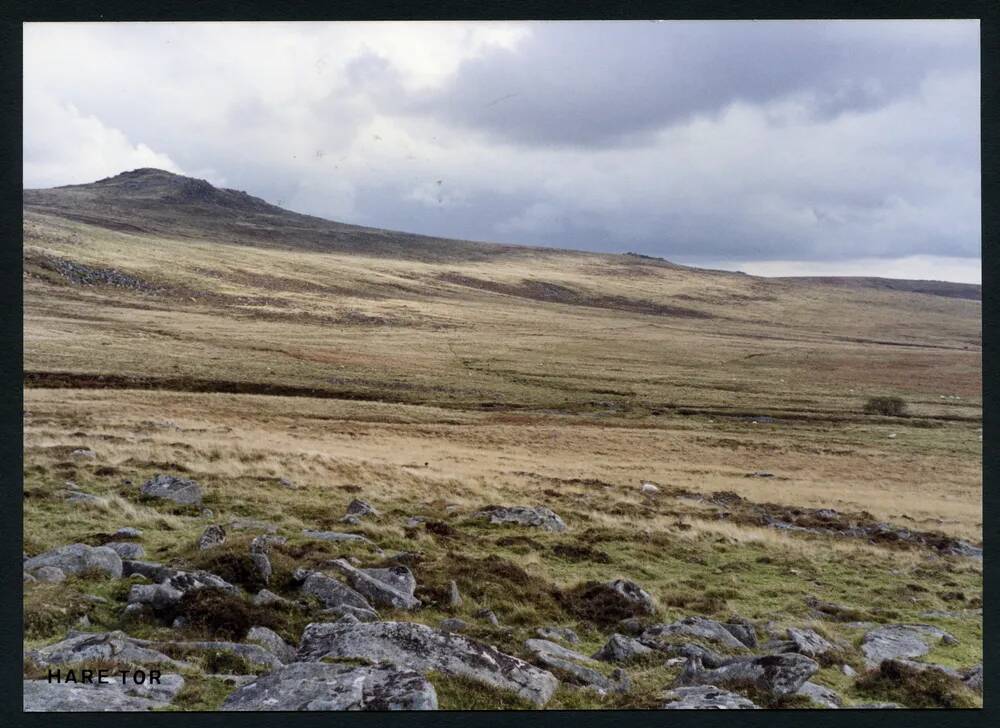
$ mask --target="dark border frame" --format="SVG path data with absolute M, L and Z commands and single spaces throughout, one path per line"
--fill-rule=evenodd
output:
M 44 725 L 59 720 L 50 714 L 21 714 L 22 588 L 14 568 L 22 539 L 21 511 L 23 379 L 23 316 L 21 283 L 22 23 L 44 21 L 372 20 L 579 19 L 651 19 L 979 18 L 981 34 L 981 111 L 984 428 L 983 477 L 984 543 L 984 632 L 984 660 L 987 688 L 982 711 L 766 711 L 741 713 L 629 711 L 488 712 L 285 714 L 246 713 L 112 714 L 115 724 L 156 726 L 174 724 L 268 726 L 279 722 L 300 725 L 408 725 L 463 726 L 469 721 L 488 726 L 517 725 L 522 728 L 572 720 L 582 728 L 613 725 L 626 720 L 633 726 L 687 725 L 722 726 L 735 720 L 744 725 L 801 725 L 807 721 L 817 728 L 849 722 L 855 726 L 972 725 L 1000 724 L 1000 710 L 992 680 L 997 674 L 996 565 L 991 557 L 1000 532 L 1000 490 L 996 489 L 1000 449 L 990 447 L 1000 401 L 990 385 L 997 376 L 998 333 L 986 323 L 996 320 L 1000 263 L 995 251 L 999 212 L 997 135 L 1000 44 L 1000 4 L 986 0 L 729 0 L 633 0 L 627 3 L 597 0 L 551 0 L 429 1 L 355 0 L 333 4 L 312 0 L 163 2 L 154 6 L 119 0 L 15 0 L 0 13 L 0 189 L 0 317 L 0 371 L 4 387 L 0 391 L 0 465 L 3 469 L 0 492 L 0 657 L 3 661 L 0 715 L 8 725 Z M 68 714 L 63 717 L 75 726 L 107 726 L 108 715 Z

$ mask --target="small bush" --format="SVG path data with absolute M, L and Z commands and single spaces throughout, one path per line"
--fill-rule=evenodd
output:
M 938 670 L 927 668 L 923 669 L 912 667 L 896 660 L 886 660 L 876 669 L 866 674 L 857 681 L 856 686 L 859 693 L 881 700 L 899 703 L 910 708 L 973 708 L 977 706 L 975 698 L 959 679 Z
M 900 397 L 871 397 L 865 405 L 864 410 L 865 414 L 872 414 L 888 416 L 901 416 L 906 414 L 906 404 Z

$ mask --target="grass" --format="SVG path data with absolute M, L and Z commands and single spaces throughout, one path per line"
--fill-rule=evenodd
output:
M 272 549 L 272 591 L 297 599 L 290 573 L 345 556 L 371 567 L 407 551 L 424 608 L 411 614 L 380 610 L 384 619 L 413 619 L 433 625 L 455 615 L 471 624 L 468 635 L 525 658 L 524 642 L 542 624 L 570 626 L 580 634 L 579 652 L 593 654 L 626 613 L 580 597 L 585 584 L 630 578 L 652 594 L 662 622 L 694 614 L 723 619 L 738 615 L 775 629 L 810 624 L 843 648 L 814 677 L 856 703 L 886 692 L 873 682 L 861 696 L 839 665 L 857 661 L 854 619 L 932 623 L 956 635 L 958 645 L 935 645 L 926 659 L 961 668 L 982 661 L 982 624 L 979 616 L 927 617 L 925 612 L 982 607 L 981 563 L 839 538 L 806 535 L 720 520 L 721 509 L 684 495 L 730 491 L 752 501 L 870 513 L 878 519 L 976 541 L 982 539 L 979 302 L 874 290 L 854 291 L 655 266 L 623 266 L 617 258 L 563 253 L 448 263 L 257 248 L 111 232 L 31 212 L 25 224 L 27 253 L 58 255 L 165 284 L 158 295 L 67 284 L 29 263 L 25 283 L 25 370 L 76 374 L 69 387 L 25 389 L 24 549 L 30 556 L 70 542 L 101 544 L 120 526 L 139 527 L 148 560 L 216 573 L 251 592 L 261 587 L 248 561 L 253 531 L 230 526 L 238 518 L 270 523 L 289 541 Z M 25 585 L 25 647 L 53 642 L 86 614 L 94 631 L 125 628 L 134 635 L 158 640 L 176 634 L 160 619 L 121 620 L 129 582 L 73 577 L 62 584 Z M 248 602 L 206 593 L 185 605 L 189 626 L 175 633 L 185 639 L 240 637 L 252 623 L 270 626 L 295 645 L 306 623 L 324 619 L 314 603 L 294 610 L 254 610 Z M 562 685 L 548 708 L 655 708 L 678 669 L 644 662 L 627 668 L 635 689 L 627 696 L 605 696 Z M 469 517 L 489 503 L 548 505 L 568 523 L 564 534 L 490 526 Z M 141 482 L 158 472 L 180 473 L 201 483 L 211 514 L 138 496 Z M 526 708 L 517 698 L 467 681 L 433 675 L 442 708 Z M 174 708 L 215 710 L 231 687 L 204 674 L 226 666 L 213 663 L 193 672 Z M 655 315 L 613 306 L 620 298 L 697 309 L 702 319 Z M 223 379 L 250 387 L 290 386 L 301 397 L 191 390 Z M 539 281 L 588 293 L 603 307 L 537 299 Z M 382 548 L 308 540 L 302 529 L 339 530 L 366 535 Z M 910 414 L 892 418 L 861 411 L 873 395 L 905 398 Z M 339 521 L 354 496 L 370 501 L 383 515 L 354 527 Z M 202 553 L 195 542 L 210 522 L 227 528 L 227 544 Z M 844 621 L 821 619 L 808 607 L 809 598 L 846 605 Z M 99 500 L 70 504 L 61 493 L 69 480 Z M 95 373 L 128 378 L 134 388 L 95 388 Z M 458 582 L 463 606 L 447 607 L 449 581 Z M 500 628 L 474 616 L 485 607 L 498 614 Z M 639 493 L 644 479 L 661 484 L 655 498 Z M 498 283 L 491 288 L 463 286 L 461 277 Z M 77 447 L 95 450 L 93 461 L 71 457 Z M 423 516 L 425 525 L 406 527 L 410 516 Z

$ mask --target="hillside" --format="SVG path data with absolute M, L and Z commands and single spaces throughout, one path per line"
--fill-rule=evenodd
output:
M 813 659 L 794 653 L 814 684 L 847 705 L 976 706 L 969 670 L 982 660 L 982 432 L 981 301 L 937 288 L 772 279 L 676 266 L 660 259 L 443 240 L 346 225 L 284 211 L 254 197 L 154 170 L 138 170 L 88 185 L 24 192 L 24 551 L 33 558 L 70 544 L 115 546 L 166 568 L 213 573 L 232 589 L 193 589 L 166 607 L 138 603 L 150 578 L 138 572 L 110 578 L 87 572 L 25 584 L 25 649 L 45 648 L 74 630 L 123 632 L 188 663 L 174 709 L 214 710 L 261 665 L 248 663 L 250 626 L 268 626 L 288 645 L 305 645 L 305 625 L 339 618 L 311 585 L 348 578 L 343 563 L 404 578 L 409 595 L 381 600 L 370 629 L 413 630 L 395 622 L 449 629 L 553 673 L 542 695 L 432 671 L 429 676 L 441 708 L 659 708 L 693 650 L 715 664 L 734 656 L 787 654 L 791 630 L 808 630 L 829 644 Z M 959 671 L 894 684 L 862 650 L 884 633 L 927 641 L 920 660 Z M 568 673 L 537 652 L 539 634 L 571 634 L 588 672 Z M 627 632 L 655 651 L 623 664 L 586 658 Z M 196 505 L 150 496 L 157 474 L 195 480 L 202 495 Z M 772 694 L 743 686 L 733 689 L 764 707 L 815 707 L 816 693 Z M 496 523 L 498 506 L 550 509 L 559 519 Z M 867 399 L 890 395 L 906 402 L 901 417 L 866 413 Z M 639 606 L 608 593 L 617 578 L 635 582 L 649 598 Z M 259 568 L 262 538 L 269 557 L 267 579 Z M 711 620 L 714 636 L 685 628 Z M 26 674 L 45 677 L 44 667 L 26 662 Z

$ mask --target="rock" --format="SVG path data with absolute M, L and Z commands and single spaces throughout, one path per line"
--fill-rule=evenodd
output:
M 617 625 L 617 630 L 621 633 L 628 635 L 635 636 L 641 635 L 645 628 L 642 619 L 638 617 L 630 617 L 620 621 Z
M 256 644 L 269 651 L 277 657 L 284 663 L 289 663 L 295 660 L 296 654 L 296 649 L 287 644 L 277 633 L 266 627 L 258 626 L 254 626 L 248 631 L 245 641 Z
M 95 570 L 106 573 L 113 578 L 118 578 L 122 576 L 122 560 L 114 550 L 106 547 L 93 547 L 80 543 L 75 543 L 39 555 L 29 559 L 23 563 L 23 569 L 31 573 L 42 566 L 51 566 L 59 568 L 67 575 Z
M 53 566 L 43 566 L 38 568 L 34 572 L 34 579 L 40 582 L 55 583 L 65 581 L 66 575 L 63 570 Z
M 26 652 L 25 657 L 42 667 L 84 663 L 130 663 L 141 665 L 145 668 L 157 664 L 161 664 L 176 667 L 185 667 L 185 663 L 179 662 L 158 651 L 146 648 L 143 641 L 133 639 L 120 630 L 103 633 L 80 633 L 48 646 Z
M 371 606 L 364 596 L 346 585 L 322 573 L 313 573 L 306 578 L 301 588 L 303 593 L 317 597 L 326 608 L 333 608 L 343 606 L 349 606 L 367 610 L 371 610 Z
M 745 646 L 749 648 L 755 648 L 758 644 L 756 631 L 753 625 L 746 621 L 722 622 L 722 626 L 741 642 Z
M 340 572 L 345 578 L 351 587 L 375 605 L 399 609 L 411 610 L 419 607 L 422 603 L 412 595 L 416 582 L 408 568 L 401 566 L 391 567 L 387 569 L 360 570 L 341 558 L 330 562 L 330 566 Z
M 379 512 L 365 501 L 358 499 L 354 499 L 349 504 L 346 510 L 346 515 L 360 517 L 358 518 L 370 517 L 379 518 Z
M 144 576 L 157 584 L 180 572 L 176 570 L 157 563 L 134 560 L 122 560 L 123 568 L 122 575 L 126 577 L 136 574 Z
M 854 677 L 857 675 L 857 671 L 854 668 L 847 664 L 843 664 L 840 669 L 843 674 L 848 677 Z
M 287 543 L 287 538 L 271 534 L 261 534 L 253 538 L 250 545 L 250 551 L 253 553 L 261 553 L 270 554 L 272 546 L 279 545 L 283 545 Z
M 141 640 L 137 640 L 139 643 L 176 650 L 192 652 L 218 652 L 231 654 L 242 658 L 251 664 L 270 668 L 281 667 L 283 663 L 277 656 L 267 649 L 256 644 L 246 644 L 230 642 L 194 641 L 170 641 L 160 642 Z
M 344 604 L 339 606 L 321 610 L 325 614 L 331 614 L 338 617 L 342 620 L 348 618 L 356 622 L 376 622 L 381 620 L 380 615 L 374 610 L 355 607 Z
M 594 659 L 609 662 L 624 663 L 653 653 L 653 650 L 634 639 L 615 633 L 609 639 L 603 647 L 593 655 Z
M 468 625 L 464 620 L 457 618 L 446 618 L 440 622 L 439 628 L 444 631 L 449 632 L 461 632 L 467 629 Z
M 196 481 L 184 478 L 167 475 L 158 475 L 141 485 L 141 494 L 148 497 L 161 498 L 167 499 L 182 505 L 202 505 L 202 489 Z
M 839 709 L 843 704 L 843 700 L 836 692 L 829 688 L 809 681 L 807 681 L 798 689 L 797 694 L 807 696 L 815 703 L 827 709 Z
M 788 638 L 793 644 L 793 651 L 809 656 L 814 658 L 828 653 L 834 650 L 834 646 L 814 630 L 805 628 L 800 629 L 796 628 L 788 628 L 787 632 Z
M 130 542 L 111 542 L 104 545 L 117 553 L 122 560 L 133 560 L 142 558 L 145 554 L 144 549 L 141 544 Z
M 675 645 L 666 645 L 661 648 L 666 654 L 676 656 L 677 664 L 682 664 L 692 657 L 697 657 L 701 662 L 702 666 L 709 668 L 717 668 L 731 663 L 741 658 L 730 656 L 724 656 L 698 644 L 690 643 Z
M 449 607 L 454 608 L 460 607 L 463 603 L 456 581 L 451 580 L 449 584 Z
M 216 547 L 225 543 L 226 537 L 225 531 L 221 525 L 215 524 L 207 526 L 199 538 L 197 547 L 201 550 L 205 550 Z
M 183 596 L 183 591 L 165 584 L 141 585 L 142 584 L 132 586 L 127 597 L 127 602 L 130 607 L 137 605 L 147 605 L 158 611 L 167 609 L 177 604 Z
M 360 517 L 353 515 L 346 515 L 338 520 L 342 523 L 356 526 L 361 524 L 361 520 Z
M 640 492 L 645 495 L 655 495 L 660 492 L 660 488 L 656 485 L 650 482 L 643 482 L 640 488 Z
M 251 552 L 251 559 L 258 576 L 264 584 L 269 584 L 272 574 L 272 567 L 269 557 L 266 552 Z
M 46 680 L 23 680 L 23 711 L 28 712 L 129 712 L 148 711 L 168 705 L 184 685 L 183 677 L 176 674 L 165 674 L 160 676 L 160 685 L 150 684 L 136 685 L 130 682 L 123 685 L 119 680 L 115 682 L 113 672 L 107 684 L 91 683 L 59 683 Z
M 565 531 L 566 525 L 559 516 L 546 507 L 508 506 L 490 506 L 477 513 L 472 517 L 488 520 L 493 525 L 510 524 L 540 528 L 547 531 L 556 532 Z
M 687 709 L 698 710 L 711 709 L 715 710 L 732 709 L 756 709 L 757 707 L 753 702 L 737 694 L 716 687 L 712 685 L 679 687 L 668 691 L 664 696 L 664 703 L 661 709 L 672 710 Z
M 574 644 L 580 643 L 579 637 L 572 628 L 555 626 L 543 626 L 536 629 L 536 634 L 543 639 L 552 640 L 560 640 Z
M 77 449 L 70 452 L 71 457 L 78 459 L 85 459 L 92 460 L 96 459 L 96 452 L 91 449 Z
M 473 614 L 477 618 L 485 620 L 495 627 L 499 627 L 499 621 L 494 611 L 490 609 L 480 609 Z
M 34 583 L 38 581 L 35 577 L 27 572 L 23 572 L 23 583 L 27 584 L 28 583 Z
M 697 616 L 693 616 L 682 619 L 670 624 L 662 624 L 652 625 L 643 632 L 640 641 L 649 646 L 658 647 L 662 645 L 665 639 L 674 636 L 694 637 L 708 640 L 733 650 L 746 650 L 746 645 L 734 636 L 723 624 L 716 621 Z
M 185 628 L 188 624 L 188 620 L 182 616 L 177 616 L 171 624 L 171 628 L 175 630 L 179 630 Z
M 199 570 L 194 572 L 174 571 L 159 583 L 151 585 L 134 585 L 130 590 L 128 596 L 129 605 L 137 604 L 148 605 L 156 610 L 162 610 L 175 605 L 187 591 L 209 587 L 236 593 L 238 589 L 221 578 L 209 572 Z
M 98 504 L 103 502 L 103 499 L 95 495 L 76 490 L 68 490 L 65 495 L 66 500 L 70 503 L 93 503 Z
M 752 689 L 775 696 L 781 696 L 795 693 L 820 667 L 815 661 L 803 655 L 790 653 L 786 654 L 738 659 L 720 667 L 711 669 L 704 668 L 699 657 L 690 657 L 676 681 L 676 686 L 711 685 Z
M 140 538 L 143 532 L 139 529 L 132 527 L 124 527 L 119 529 L 112 534 L 113 538 L 123 539 L 132 538 Z
M 272 523 L 261 521 L 257 519 L 247 518 L 237 518 L 232 520 L 227 524 L 231 530 L 240 530 L 259 531 L 272 534 L 276 533 L 278 529 L 277 525 Z
M 540 706 L 550 699 L 559 682 L 551 673 L 535 667 L 517 658 L 500 652 L 494 648 L 457 634 L 433 629 L 421 624 L 404 622 L 379 622 L 366 624 L 344 624 L 314 623 L 306 626 L 298 654 L 301 661 L 318 661 L 325 657 L 360 658 L 388 662 L 402 669 L 411 669 L 420 672 L 433 671 L 465 677 L 501 689 L 509 690 Z
M 889 659 L 920 657 L 929 651 L 928 639 L 941 639 L 947 633 L 938 628 L 927 625 L 906 625 L 899 624 L 882 626 L 869 631 L 862 637 L 861 650 L 869 667 L 874 667 Z
M 860 709 L 864 710 L 881 709 L 900 709 L 904 707 L 896 703 L 887 702 L 885 703 L 869 703 L 855 704 L 844 706 L 843 707 L 847 709 Z
M 368 538 L 357 534 L 323 531 L 316 531 L 305 529 L 302 533 L 308 538 L 332 542 L 349 541 L 358 541 L 375 546 Z
M 82 629 L 86 629 L 90 627 L 91 623 L 88 616 L 84 613 L 76 622 L 76 626 Z
M 251 600 L 254 605 L 259 606 L 270 606 L 274 605 L 278 606 L 289 607 L 294 606 L 294 602 L 284 598 L 266 589 L 261 589 Z
M 281 477 L 278 481 L 279 485 L 285 488 L 291 489 L 295 489 L 297 487 L 293 481 L 286 477 Z
M 386 666 L 357 666 L 315 663 L 296 663 L 277 669 L 238 689 L 228 696 L 221 707 L 222 711 L 268 711 L 437 710 L 437 697 L 433 686 L 422 675 L 410 670 L 401 670 Z
M 613 681 L 589 665 L 599 664 L 593 659 L 544 639 L 529 639 L 524 643 L 526 649 L 531 652 L 537 662 L 546 667 L 560 671 L 576 684 L 592 688 L 603 694 L 626 691 L 626 685 Z
M 981 695 L 983 692 L 983 666 L 981 664 L 961 671 L 961 679 L 969 689 Z

